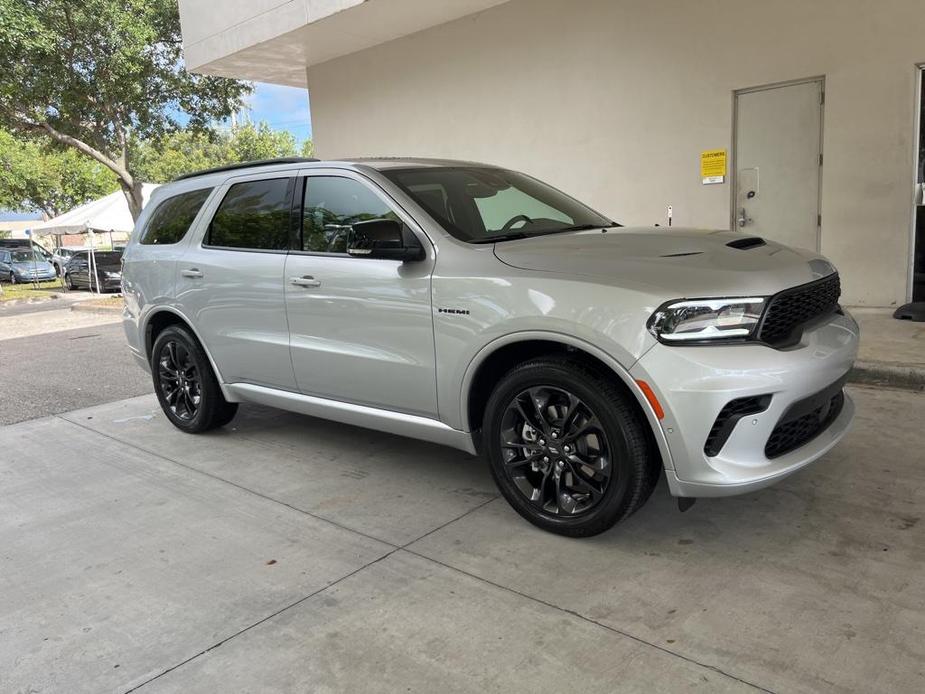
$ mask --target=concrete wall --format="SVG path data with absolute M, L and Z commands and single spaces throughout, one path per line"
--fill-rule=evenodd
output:
M 490 10 L 308 68 L 316 149 L 321 157 L 413 154 L 467 158 L 502 164 L 539 176 L 627 224 L 663 222 L 666 204 L 673 204 L 676 224 L 727 228 L 730 224 L 730 185 L 701 186 L 698 153 L 707 148 L 732 148 L 733 89 L 821 75 L 826 77 L 822 249 L 843 271 L 845 303 L 886 306 L 906 300 L 913 196 L 913 159 L 916 64 L 925 60 L 925 5 L 915 0 L 776 0 L 770 3 L 753 0 L 515 0 Z

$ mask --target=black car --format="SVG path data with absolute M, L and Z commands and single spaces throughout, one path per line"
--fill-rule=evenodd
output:
M 87 288 L 102 291 L 121 291 L 121 271 L 122 251 L 96 251 L 93 255 L 93 260 L 95 267 L 95 277 L 91 272 L 90 266 L 91 262 L 90 251 L 75 252 L 68 261 L 64 269 L 64 278 L 69 289 Z

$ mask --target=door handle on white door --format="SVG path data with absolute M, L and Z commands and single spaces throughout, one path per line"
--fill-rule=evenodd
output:
M 309 275 L 306 275 L 301 277 L 294 277 L 290 278 L 290 283 L 297 286 L 306 287 L 321 287 L 321 281 L 316 279 Z
M 747 214 L 746 210 L 744 207 L 740 209 L 740 214 L 737 221 L 739 227 L 744 227 L 753 221 Z
M 203 278 L 203 273 L 197 268 L 189 268 L 181 271 L 181 275 L 184 277 L 195 279 Z

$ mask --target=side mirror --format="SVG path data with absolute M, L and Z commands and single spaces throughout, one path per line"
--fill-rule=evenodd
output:
M 425 255 L 424 249 L 414 234 L 406 230 L 401 222 L 389 219 L 374 219 L 353 223 L 347 251 L 350 256 L 408 261 L 421 260 Z

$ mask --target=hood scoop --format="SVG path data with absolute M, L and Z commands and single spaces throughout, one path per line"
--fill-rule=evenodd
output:
M 737 239 L 724 244 L 728 247 L 742 250 L 746 250 L 758 247 L 765 246 L 766 244 L 765 240 L 759 237 L 744 237 L 746 238 Z

